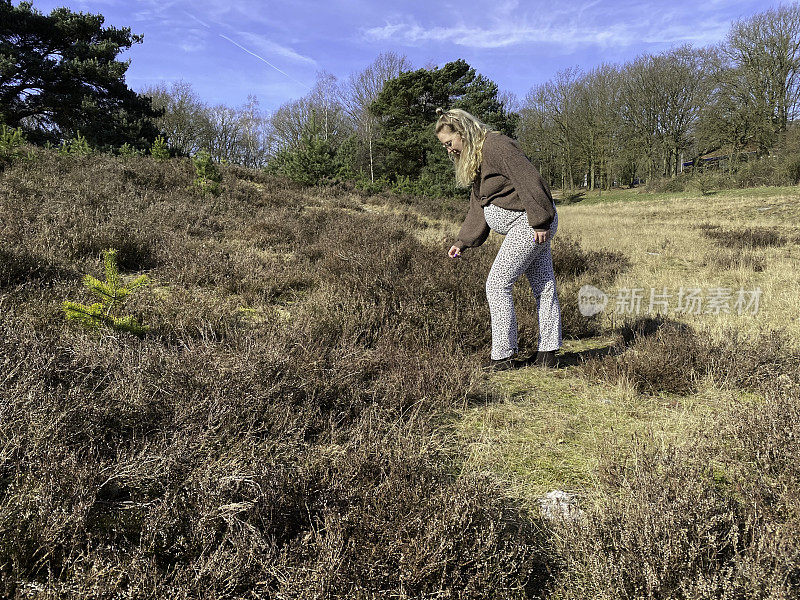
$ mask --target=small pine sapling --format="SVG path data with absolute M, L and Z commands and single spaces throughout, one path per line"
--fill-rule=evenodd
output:
M 16 129 L 3 124 L 0 127 L 0 153 L 4 154 L 10 154 L 25 143 L 25 139 L 22 133 L 21 129 Z
M 207 151 L 203 150 L 197 155 L 193 159 L 196 175 L 194 185 L 204 193 L 209 192 L 216 196 L 220 193 L 219 183 L 221 182 L 222 178 L 211 156 Z
M 150 154 L 155 160 L 162 161 L 166 160 L 170 158 L 169 150 L 166 142 L 163 136 L 158 136 L 153 143 L 150 149 Z
M 95 329 L 105 326 L 115 330 L 141 335 L 147 332 L 148 328 L 140 324 L 131 316 L 122 316 L 121 312 L 127 299 L 134 290 L 150 282 L 144 274 L 125 284 L 122 280 L 117 265 L 117 250 L 110 249 L 103 252 L 106 281 L 101 281 L 89 275 L 84 276 L 84 283 L 91 293 L 101 301 L 88 305 L 66 301 L 62 303 L 67 319 L 77 321 L 87 327 Z
M 119 148 L 118 153 L 121 156 L 139 156 L 142 152 L 131 145 L 130 143 L 126 142 Z
M 87 139 L 81 135 L 80 131 L 78 131 L 75 138 L 68 141 L 63 141 L 61 146 L 58 151 L 60 155 L 87 156 L 92 155 L 92 149 L 89 145 Z
M 24 147 L 26 140 L 22 133 L 22 130 L 9 127 L 4 124 L 0 124 L 0 170 L 7 163 L 11 163 L 14 159 L 23 157 L 25 156 Z M 32 158 L 32 153 L 27 153 L 28 158 Z

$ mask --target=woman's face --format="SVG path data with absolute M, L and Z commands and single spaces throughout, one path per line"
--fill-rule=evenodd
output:
M 445 127 L 436 135 L 449 154 L 451 154 L 457 157 L 460 155 L 463 149 L 463 141 L 461 135 L 457 133 L 453 130 L 447 127 Z

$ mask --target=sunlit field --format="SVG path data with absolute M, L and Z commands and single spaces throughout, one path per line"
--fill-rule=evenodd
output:
M 753 490 L 740 482 L 752 478 L 773 490 L 768 504 L 758 503 L 752 518 L 770 520 L 760 512 L 775 501 L 782 516 L 774 525 L 789 539 L 796 538 L 797 491 L 788 487 L 792 477 L 778 468 L 774 476 L 782 482 L 768 484 L 753 472 L 779 459 L 797 430 L 798 368 L 800 230 L 797 225 L 800 195 L 795 187 L 721 191 L 712 195 L 650 194 L 629 190 L 587 194 L 581 202 L 559 207 L 559 232 L 580 241 L 582 248 L 623 252 L 630 265 L 609 284 L 596 286 L 608 294 L 601 335 L 566 340 L 561 356 L 562 368 L 549 371 L 527 369 L 494 375 L 486 385 L 491 392 L 483 402 L 460 411 L 452 429 L 456 440 L 464 446 L 464 472 L 489 471 L 507 482 L 509 493 L 536 511 L 543 493 L 554 490 L 567 490 L 578 506 L 586 506 L 598 540 L 585 545 L 564 597 L 581 597 L 570 585 L 593 595 L 604 589 L 615 597 L 624 589 L 646 590 L 654 582 L 672 578 L 668 567 L 691 570 L 692 556 L 704 545 L 703 536 L 720 536 L 701 508 L 708 500 L 698 488 L 697 479 L 753 502 Z M 705 305 L 679 307 L 679 289 L 698 288 Z M 758 305 L 736 307 L 737 290 L 760 291 Z M 711 597 L 727 587 L 690 589 L 686 597 Z M 608 559 L 595 557 L 611 542 L 626 547 Z M 618 333 L 638 316 L 644 334 Z M 579 302 L 573 287 L 560 297 L 563 307 Z M 718 303 L 708 303 L 714 288 L 728 288 L 730 296 L 718 292 Z M 794 550 L 785 563 L 796 573 L 798 556 Z M 633 302 L 629 290 L 642 289 L 642 303 Z M 573 530 L 564 543 L 576 544 Z M 777 489 L 788 496 L 778 500 L 773 494 Z M 627 583 L 614 575 L 626 570 Z M 732 536 L 723 546 L 736 543 L 737 533 Z M 788 409 L 789 413 L 778 417 L 772 413 Z M 732 506 L 722 511 L 733 518 Z M 586 529 L 577 538 L 585 543 Z
M 195 189 L 191 162 L 137 157 L 74 157 L 39 151 L 4 168 L 0 178 L 0 594 L 8 597 L 401 598 L 782 598 L 797 593 L 800 580 L 798 368 L 798 213 L 796 188 L 765 188 L 692 196 L 618 191 L 559 206 L 559 232 L 552 246 L 566 333 L 558 369 L 485 373 L 490 329 L 483 285 L 500 236 L 454 262 L 445 255 L 466 209 L 466 200 L 363 195 L 345 186 L 306 188 L 237 167 L 226 167 L 219 197 Z M 151 284 L 133 294 L 125 310 L 150 329 L 141 337 L 109 330 L 86 330 L 64 318 L 61 302 L 89 300 L 82 277 L 102 274 L 100 252 L 116 247 L 124 277 L 148 275 Z M 524 355 L 535 352 L 537 324 L 531 293 L 521 281 L 516 288 Z M 608 297 L 606 310 L 590 318 L 579 312 L 578 295 L 583 286 L 594 286 Z M 570 512 L 545 518 L 538 499 L 555 489 L 570 493 Z M 699 290 L 704 302 L 696 313 L 676 310 L 680 288 Z M 758 305 L 735 306 L 736 294 L 759 289 Z M 644 290 L 640 306 L 625 301 L 625 290 Z M 651 289 L 661 294 L 661 312 L 650 311 Z
M 604 335 L 564 341 L 565 368 L 543 373 L 535 368 L 494 376 L 491 387 L 496 395 L 487 405 L 465 411 L 457 429 L 468 446 L 469 465 L 502 473 L 517 493 L 532 502 L 550 489 L 567 489 L 590 495 L 603 457 L 644 438 L 658 445 L 693 445 L 699 442 L 693 434 L 712 436 L 731 409 L 761 400 L 753 391 L 726 388 L 728 378 L 738 375 L 718 368 L 698 375 L 694 394 L 637 394 L 625 377 L 611 380 L 586 371 L 584 361 L 575 364 L 574 356 L 608 347 L 614 340 L 608 333 L 629 318 L 664 318 L 693 327 L 697 336 L 717 345 L 735 342 L 733 352 L 760 357 L 776 336 L 786 340 L 786 346 L 796 349 L 800 331 L 800 270 L 800 229 L 796 224 L 800 211 L 800 195 L 795 188 L 760 188 L 756 190 L 729 190 L 712 195 L 650 194 L 629 190 L 588 194 L 581 203 L 559 207 L 559 234 L 576 238 L 584 248 L 620 251 L 630 260 L 630 268 L 619 274 L 611 285 L 597 285 L 610 296 L 605 310 L 601 313 Z M 699 289 L 705 304 L 678 307 L 680 289 Z M 708 304 L 713 288 L 728 288 L 718 305 Z M 736 307 L 739 289 L 748 304 L 759 289 L 758 305 Z M 577 304 L 577 294 L 561 294 L 562 305 Z M 642 289 L 641 300 L 637 304 L 625 290 Z M 765 372 L 763 385 L 771 384 L 770 378 L 789 375 Z M 520 296 L 527 291 L 518 283 Z

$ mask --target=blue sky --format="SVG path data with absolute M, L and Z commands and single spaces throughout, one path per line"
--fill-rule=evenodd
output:
M 548 80 L 560 69 L 577 66 L 587 70 L 604 62 L 620 64 L 644 52 L 658 52 L 683 43 L 705 46 L 723 40 L 731 22 L 781 4 L 767 0 L 674 0 L 666 3 L 647 0 L 571 1 L 464 0 L 460 2 L 421 0 L 368 1 L 346 0 L 277 2 L 248 0 L 69 0 L 55 1 L 33 0 L 34 7 L 45 13 L 61 5 L 76 11 L 104 14 L 107 25 L 130 27 L 134 33 L 144 34 L 144 41 L 122 56 L 133 60 L 127 75 L 128 86 L 138 91 L 154 83 L 187 80 L 205 102 L 239 106 L 253 93 L 268 112 L 307 93 L 319 72 L 328 72 L 343 80 L 371 63 L 380 52 L 391 51 L 408 56 L 415 68 L 441 65 L 461 57 L 502 89 L 523 98 L 532 86 Z

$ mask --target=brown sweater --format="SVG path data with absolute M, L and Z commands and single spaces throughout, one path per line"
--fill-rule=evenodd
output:
M 487 238 L 490 230 L 484 217 L 483 208 L 490 203 L 502 208 L 527 212 L 528 223 L 535 229 L 541 231 L 549 229 L 555 213 L 551 192 L 538 171 L 525 156 L 516 141 L 498 132 L 490 132 L 487 136 L 482 149 L 483 154 L 481 164 L 472 188 L 469 210 L 458 236 L 455 246 L 461 249 L 480 246 Z

